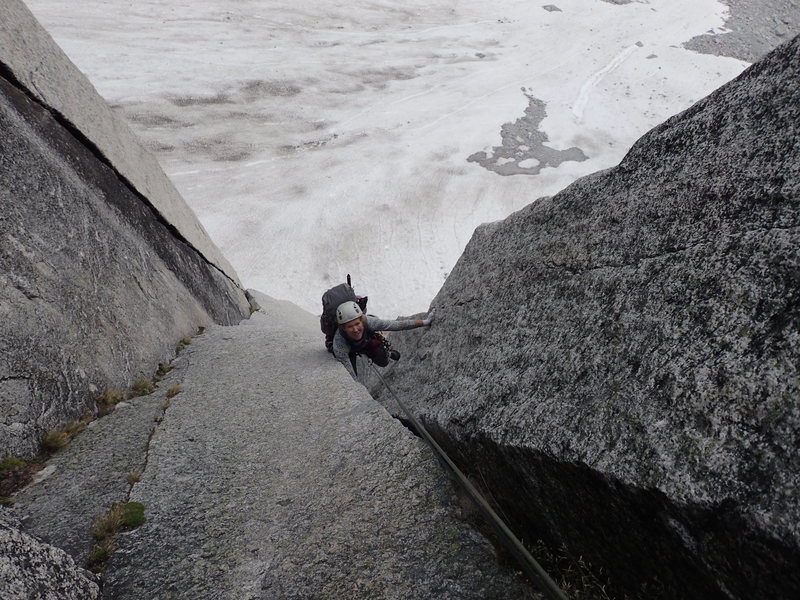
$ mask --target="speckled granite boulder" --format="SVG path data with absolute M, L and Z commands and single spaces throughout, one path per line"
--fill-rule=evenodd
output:
M 40 541 L 20 531 L 12 522 L 7 522 L 0 514 L 0 547 L 3 551 L 0 555 L 0 596 L 5 600 L 96 600 L 99 596 L 99 586 L 90 573 L 78 567 L 70 556 L 61 550 Z
M 122 172 L 98 149 L 105 140 L 112 146 L 128 147 L 128 140 L 112 122 L 105 129 L 93 121 L 90 138 L 64 117 L 64 112 L 111 114 L 99 96 L 59 94 L 36 77 L 56 71 L 76 84 L 90 85 L 50 40 L 48 53 L 32 53 L 28 65 L 18 57 L 46 35 L 17 0 L 11 0 L 0 7 L 0 304 L 0 456 L 37 454 L 41 434 L 93 408 L 92 396 L 108 387 L 126 387 L 139 377 L 151 377 L 158 364 L 172 358 L 177 340 L 212 322 L 232 324 L 249 315 L 244 291 L 180 232 L 185 223 L 172 223 L 132 183 L 135 160 Z M 51 92 L 60 105 L 57 109 L 47 103 Z M 34 80 L 29 89 L 21 82 L 30 75 Z M 158 167 L 144 162 L 138 167 L 148 171 Z M 144 173 L 144 179 L 158 178 L 152 173 Z M 193 213 L 183 204 L 183 216 Z
M 800 596 L 800 306 L 800 38 L 796 38 L 699 103 L 646 134 L 617 167 L 580 180 L 552 198 L 541 199 L 502 222 L 480 227 L 434 302 L 439 316 L 433 328 L 393 338 L 402 355 L 389 380 L 468 469 L 483 476 L 522 536 L 561 545 L 607 571 L 621 589 L 666 589 L 666 597 L 725 598 L 787 598 Z

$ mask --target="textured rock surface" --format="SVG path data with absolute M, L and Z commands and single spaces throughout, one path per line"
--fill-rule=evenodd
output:
M 126 387 L 138 377 L 151 375 L 159 362 L 170 360 L 178 339 L 211 322 L 234 323 L 249 314 L 244 291 L 177 236 L 173 227 L 163 222 L 143 199 L 77 134 L 64 127 L 49 109 L 0 73 L 0 455 L 35 455 L 42 432 L 59 426 L 93 407 L 92 393 L 110 387 Z M 6 35 L 14 23 L 3 13 L 0 28 Z M 0 8 L 4 13 L 18 5 L 13 1 Z M 40 68 L 55 69 L 49 62 L 43 57 Z M 7 53 L 6 39 L 0 47 Z
M 394 337 L 403 357 L 391 374 L 391 382 L 468 469 L 483 475 L 525 539 L 541 538 L 607 569 L 619 586 L 635 591 L 643 584 L 666 587 L 668 597 L 788 598 L 800 595 L 800 376 L 800 38 L 795 38 L 706 99 L 645 135 L 617 167 L 580 180 L 554 197 L 539 200 L 504 221 L 479 228 L 434 302 L 440 315 L 433 329 Z
M 454 516 L 452 489 L 429 449 L 394 419 L 324 351 L 316 318 L 288 304 L 261 297 L 262 311 L 237 327 L 211 327 L 185 350 L 177 364 L 183 390 L 173 400 L 150 443 L 146 469 L 130 498 L 146 505 L 147 524 L 119 538 L 118 548 L 107 565 L 103 593 L 108 598 L 274 599 L 409 598 L 507 599 L 533 597 L 514 575 L 497 567 L 491 544 Z
M 58 453 L 50 459 L 40 481 L 25 488 L 14 496 L 13 514 L 20 520 L 25 531 L 66 551 L 83 565 L 90 550 L 95 543 L 91 531 L 96 518 L 107 513 L 113 502 L 127 502 L 131 486 L 128 482 L 128 475 L 142 472 L 145 466 L 148 440 L 163 413 L 167 390 L 176 383 L 176 377 L 171 373 L 153 394 L 132 399 L 119 405 L 113 413 L 95 421 L 71 442 L 69 448 Z
M 725 24 L 726 32 L 712 31 L 705 35 L 698 36 L 683 45 L 687 48 L 704 53 L 738 58 L 750 62 L 756 61 L 780 44 L 790 40 L 800 32 L 800 2 L 796 0 L 720 0 L 729 7 L 729 14 Z
M 237 274 L 211 240 L 202 226 L 159 166 L 155 158 L 133 134 L 123 119 L 116 116 L 87 79 L 71 62 L 36 20 L 21 0 L 4 0 L 0 6 L 0 67 L 18 81 L 36 99 L 53 110 L 87 138 L 107 160 L 187 242 L 238 284 Z
M 0 514 L 0 584 L 0 596 L 5 600 L 96 600 L 99 596 L 99 586 L 91 574 L 78 567 L 70 556 L 63 551 L 22 532 Z

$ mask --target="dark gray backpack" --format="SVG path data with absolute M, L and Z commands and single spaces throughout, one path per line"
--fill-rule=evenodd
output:
M 361 297 L 356 295 L 351 285 L 351 279 L 349 273 L 347 276 L 347 283 L 343 283 L 333 287 L 326 291 L 322 297 L 322 314 L 320 318 L 321 331 L 325 334 L 325 345 L 329 352 L 332 352 L 333 337 L 338 327 L 335 311 L 338 306 L 347 301 L 352 301 L 356 302 L 365 314 L 368 297 Z

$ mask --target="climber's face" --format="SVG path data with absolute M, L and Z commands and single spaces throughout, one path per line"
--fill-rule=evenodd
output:
M 359 341 L 363 335 L 364 329 L 363 318 L 359 317 L 340 325 L 345 335 L 352 341 Z

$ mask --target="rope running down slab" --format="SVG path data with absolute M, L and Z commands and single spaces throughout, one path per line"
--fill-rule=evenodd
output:
M 466 477 L 395 393 L 375 366 L 370 360 L 370 365 L 383 384 L 393 397 L 415 429 L 447 465 L 483 516 L 495 529 L 504 545 L 514 554 L 523 570 L 531 580 L 549 600 L 568 600 L 567 596 L 556 584 L 492 508 L 483 496 Z

